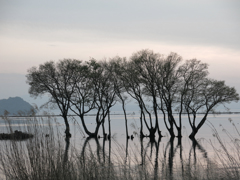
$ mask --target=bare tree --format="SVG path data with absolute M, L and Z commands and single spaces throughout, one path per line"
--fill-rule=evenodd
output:
M 138 64 L 136 64 L 133 59 L 132 61 L 126 63 L 125 67 L 124 68 L 124 72 L 121 77 L 123 79 L 124 83 L 124 87 L 126 91 L 137 103 L 140 109 L 140 136 L 142 137 L 146 137 L 143 133 L 143 125 L 145 124 L 149 132 L 149 137 L 153 138 L 155 137 L 155 133 L 158 129 L 158 128 L 157 124 L 154 128 L 153 123 L 153 121 L 151 111 L 148 107 L 148 103 L 147 98 L 144 94 L 144 87 L 141 75 L 138 70 L 136 66 Z
M 119 102 L 121 103 L 123 112 L 124 114 L 125 124 L 126 136 L 129 140 L 130 137 L 128 133 L 128 128 L 126 106 L 126 102 L 128 98 L 126 95 L 126 91 L 124 87 L 124 83 L 125 83 L 122 77 L 123 77 L 125 72 L 124 69 L 127 63 L 125 58 L 117 57 L 110 59 L 108 69 L 111 73 L 111 80 L 113 84 L 114 82 L 114 89 Z
M 143 92 L 146 97 L 148 97 L 149 102 L 150 110 L 154 112 L 155 126 L 152 125 L 152 115 L 148 113 L 149 115 L 151 128 L 150 131 L 154 132 L 158 131 L 159 137 L 162 137 L 161 132 L 158 121 L 158 112 L 157 83 L 157 74 L 161 71 L 162 55 L 152 52 L 154 51 L 147 50 L 143 50 L 134 54 L 131 58 L 132 62 L 134 63 L 134 67 L 139 75 L 140 81 L 143 88 Z
M 175 137 L 174 129 L 174 125 L 177 128 L 181 127 L 181 120 L 179 120 L 179 125 L 177 125 L 177 123 L 173 116 L 174 110 L 174 104 L 176 103 L 177 99 L 177 94 L 179 90 L 180 85 L 178 68 L 179 64 L 182 60 L 181 56 L 175 53 L 171 53 L 165 58 L 164 58 L 160 68 L 156 75 L 156 84 L 158 95 L 159 100 L 158 107 L 162 114 L 163 114 L 163 118 L 165 125 L 171 136 L 171 137 Z
M 202 63 L 200 60 L 192 59 L 191 60 L 187 60 L 184 64 L 179 67 L 178 71 L 180 75 L 179 80 L 180 78 L 180 81 L 177 95 L 176 108 L 178 115 L 180 126 L 176 127 L 178 131 L 178 137 L 181 137 L 182 125 L 181 127 L 183 117 L 181 116 L 186 112 L 185 110 L 186 104 L 188 104 L 192 96 L 200 87 L 206 77 L 207 77 L 208 73 L 208 66 L 206 63 Z
M 91 74 L 93 70 L 91 62 L 87 62 L 87 63 L 78 64 L 76 71 L 73 77 L 72 78 L 72 84 L 70 84 L 70 85 L 74 91 L 70 99 L 71 105 L 70 107 L 73 113 L 74 112 L 79 117 L 83 126 L 83 128 L 86 134 L 91 137 L 96 136 L 99 126 L 96 126 L 95 132 L 90 132 L 86 124 L 85 120 L 85 116 L 91 111 L 95 109 L 96 95 L 95 88 L 92 82 L 93 80 L 92 76 Z
M 33 67 L 28 70 L 28 74 L 26 75 L 27 79 L 27 83 L 30 85 L 29 92 L 33 97 L 37 97 L 46 94 L 50 94 L 49 103 L 53 103 L 57 105 L 60 110 L 65 123 L 66 127 L 65 133 L 67 138 L 71 137 L 69 124 L 67 116 L 69 111 L 70 105 L 70 101 L 71 97 L 74 92 L 74 88 L 71 86 L 72 82 L 72 78 L 76 70 L 77 64 L 81 63 L 81 61 L 73 60 L 69 59 L 61 60 L 57 63 L 50 61 L 43 64 L 39 65 L 39 67 Z
M 103 132 L 104 137 L 105 135 L 105 130 L 104 125 L 106 116 L 108 115 L 109 123 L 109 139 L 111 135 L 110 120 L 110 111 L 111 107 L 115 105 L 117 101 L 116 97 L 117 98 L 115 89 L 116 89 L 114 81 L 113 71 L 108 62 L 104 61 L 97 62 L 100 66 L 95 73 L 93 83 L 95 88 L 96 96 L 96 107 L 97 111 L 96 120 L 97 122 L 102 124 Z
M 196 134 L 206 121 L 209 113 L 214 111 L 215 108 L 219 105 L 223 105 L 227 103 L 229 103 L 233 101 L 237 102 L 239 99 L 239 95 L 234 87 L 230 87 L 226 85 L 224 81 L 219 81 L 206 78 L 205 77 L 198 85 L 196 89 L 194 88 L 188 93 L 188 97 L 185 102 L 184 104 L 188 117 L 189 123 L 192 129 L 192 133 L 188 136 L 192 139 L 194 139 Z M 197 113 L 199 113 L 200 111 L 202 115 L 204 116 L 199 118 L 201 119 L 197 121 Z

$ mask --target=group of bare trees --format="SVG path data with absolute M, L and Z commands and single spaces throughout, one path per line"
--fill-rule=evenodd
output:
M 110 109 L 117 103 L 121 103 L 124 114 L 126 127 L 126 137 L 129 137 L 127 123 L 126 103 L 128 98 L 136 102 L 140 111 L 140 136 L 154 138 L 157 132 L 159 137 L 162 136 L 159 124 L 160 119 L 164 121 L 166 127 L 171 137 L 182 137 L 182 126 L 183 116 L 187 116 L 192 131 L 189 137 L 194 138 L 198 131 L 205 122 L 209 113 L 213 111 L 219 105 L 239 100 L 239 96 L 234 87 L 229 87 L 222 81 L 215 80 L 208 77 L 208 65 L 196 59 L 187 60 L 183 62 L 182 57 L 175 53 L 170 53 L 167 57 L 149 50 L 141 50 L 131 56 L 129 60 L 119 57 L 115 57 L 108 60 L 97 61 L 93 59 L 86 61 L 81 61 L 73 59 L 66 59 L 56 62 L 50 61 L 28 70 L 27 78 L 27 82 L 30 86 L 29 93 L 36 97 L 45 94 L 50 94 L 49 102 L 56 104 L 60 110 L 66 126 L 66 137 L 71 137 L 68 120 L 68 115 L 70 111 L 80 118 L 85 133 L 90 137 L 97 137 L 101 125 L 103 129 L 103 134 L 105 134 L 104 124 L 107 120 L 110 124 Z M 95 118 L 96 122 L 95 131 L 90 132 L 86 124 L 85 117 L 88 113 L 94 111 L 96 115 Z M 144 135 L 143 130 L 144 126 L 148 131 L 148 135 Z M 200 119 L 197 119 L 199 113 L 203 114 Z M 111 129 L 109 124 L 109 134 L 111 134 Z

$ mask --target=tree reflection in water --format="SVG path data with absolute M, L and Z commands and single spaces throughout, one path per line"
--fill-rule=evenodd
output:
M 133 159 L 131 156 L 138 154 L 135 152 L 139 152 L 140 161 L 138 165 L 140 167 L 142 167 L 142 170 L 151 164 L 153 179 L 158 179 L 163 176 L 167 177 L 170 179 L 175 179 L 176 175 L 177 174 L 181 173 L 182 176 L 186 175 L 194 169 L 197 170 L 197 160 L 200 159 L 203 161 L 202 157 L 208 162 L 210 162 L 207 152 L 201 144 L 195 139 L 191 139 L 192 144 L 189 150 L 189 155 L 187 160 L 184 155 L 185 152 L 182 143 L 182 138 L 170 138 L 165 147 L 164 145 L 160 146 L 162 138 L 158 138 L 157 140 L 148 138 L 136 138 L 136 140 L 139 140 L 140 145 L 140 149 L 137 149 L 132 155 L 131 149 L 129 153 L 129 139 L 126 138 L 125 150 L 119 153 L 124 153 L 123 164 L 126 168 L 131 162 L 134 167 L 137 164 L 132 163 Z M 112 142 L 111 137 L 110 139 L 102 138 L 92 138 L 88 137 L 85 140 L 81 148 L 81 152 L 80 154 L 83 166 L 85 166 L 85 156 L 91 153 L 95 153 L 99 164 L 103 163 L 104 164 L 108 163 L 108 167 L 112 167 L 110 166 L 113 165 L 111 148 Z M 70 144 L 69 139 L 66 139 L 66 144 L 64 156 L 64 162 L 66 162 L 68 158 L 69 146 Z M 91 139 L 95 142 L 96 151 L 94 152 L 90 144 Z M 108 141 L 108 151 L 107 153 L 105 145 Z M 159 151 L 162 146 L 163 152 L 161 155 Z M 110 177 L 111 170 L 108 170 L 109 176 Z M 102 140 L 102 143 L 100 144 L 99 140 Z M 115 139 L 113 143 L 117 143 Z M 148 140 L 148 142 L 144 142 L 144 140 Z M 201 154 L 201 157 L 197 157 L 197 156 Z M 199 150 L 200 154 L 196 152 Z M 173 143 L 177 141 L 177 143 Z M 108 161 L 105 160 L 108 159 Z

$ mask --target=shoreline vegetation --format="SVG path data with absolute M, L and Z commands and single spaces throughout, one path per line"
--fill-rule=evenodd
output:
M 72 180 L 83 180 L 88 179 L 101 180 L 105 179 L 114 180 L 144 180 L 152 179 L 156 180 L 160 179 L 181 180 L 214 180 L 231 179 L 235 180 L 240 179 L 240 135 L 238 129 L 232 121 L 228 121 L 234 126 L 234 128 L 237 133 L 222 131 L 228 135 L 228 139 L 221 139 L 221 135 L 211 123 L 209 125 L 212 129 L 214 140 L 206 140 L 213 149 L 214 154 L 211 158 L 199 139 L 188 139 L 192 144 L 188 153 L 183 146 L 181 138 L 170 138 L 165 147 L 161 143 L 161 138 L 157 138 L 152 141 L 148 138 L 143 139 L 150 141 L 145 145 L 139 134 L 135 138 L 140 142 L 140 147 L 132 147 L 128 145 L 128 139 L 126 139 L 126 146 L 119 145 L 113 138 L 107 140 L 103 138 L 100 139 L 87 137 L 81 147 L 77 147 L 71 139 L 65 138 L 57 126 L 53 126 L 55 119 L 50 114 L 47 118 L 48 125 L 46 127 L 46 120 L 41 117 L 26 117 L 26 126 L 20 126 L 18 130 L 24 132 L 35 135 L 31 138 L 26 140 L 1 140 L 0 153 L 0 179 L 13 180 L 11 179 L 22 180 L 46 180 L 44 179 L 59 180 L 67 179 Z M 12 128 L 11 121 L 8 116 L 1 116 L 5 121 L 9 133 L 13 133 L 16 130 Z M 90 145 L 90 141 L 96 144 L 95 148 Z M 112 148 L 113 143 L 117 145 L 117 149 Z

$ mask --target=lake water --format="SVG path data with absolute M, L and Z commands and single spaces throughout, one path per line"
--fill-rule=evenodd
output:
M 191 132 L 190 126 L 188 124 L 187 117 L 184 117 L 183 122 L 183 136 L 180 141 L 176 138 L 172 141 L 171 141 L 162 119 L 159 119 L 159 125 L 164 136 L 160 140 L 156 138 L 156 142 L 150 142 L 149 138 L 144 138 L 141 142 L 138 136 L 140 126 L 138 114 L 128 114 L 128 124 L 129 134 L 134 136 L 133 140 L 130 139 L 126 141 L 125 124 L 124 116 L 122 115 L 112 114 L 110 118 L 111 120 L 111 128 L 112 136 L 111 141 L 101 138 L 96 140 L 86 138 L 81 123 L 77 117 L 69 117 L 71 133 L 72 133 L 72 137 L 70 141 L 70 147 L 69 151 L 71 151 L 71 147 L 75 148 L 80 152 L 92 150 L 92 152 L 101 152 L 113 158 L 119 158 L 124 161 L 134 161 L 141 164 L 147 161 L 150 163 L 156 163 L 157 158 L 162 164 L 167 163 L 169 169 L 180 166 L 184 162 L 191 162 L 194 164 L 197 160 L 203 166 L 208 166 L 209 162 L 217 158 L 216 150 L 221 149 L 221 145 L 217 139 L 214 129 L 217 131 L 223 142 L 227 147 L 231 148 L 231 141 L 240 139 L 239 133 L 240 129 L 240 114 L 231 114 L 209 115 L 206 123 L 201 128 L 196 136 L 197 142 L 194 142 L 187 137 Z M 26 131 L 26 118 L 22 117 L 10 117 L 12 130 L 19 130 Z M 60 136 L 63 137 L 65 128 L 64 122 L 61 117 L 56 117 L 51 119 L 53 126 L 59 128 Z M 86 121 L 90 131 L 95 129 L 95 122 L 94 116 L 87 116 Z M 42 133 L 49 133 L 47 117 L 41 117 L 43 118 L 38 118 L 42 125 L 41 127 L 46 129 Z M 2 118 L 0 121 L 0 132 L 7 132 L 9 126 Z M 105 125 L 105 130 L 108 134 L 108 123 L 106 120 Z M 100 128 L 99 133 L 102 137 L 102 128 Z M 146 128 L 143 134 L 147 134 Z

